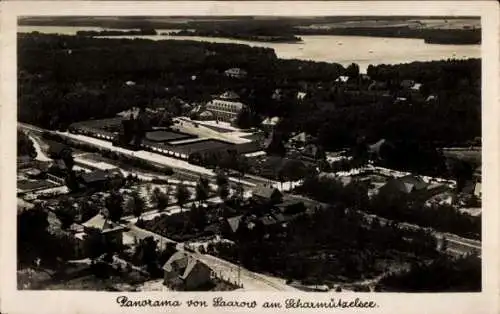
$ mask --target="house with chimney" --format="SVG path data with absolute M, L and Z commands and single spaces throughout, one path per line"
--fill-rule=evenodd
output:
M 75 258 L 82 258 L 89 257 L 91 251 L 98 249 L 97 247 L 105 248 L 106 247 L 120 248 L 123 244 L 123 233 L 126 228 L 108 219 L 105 215 L 99 213 L 82 224 L 75 223 L 70 226 L 69 230 L 74 240 L 74 252 Z
M 182 251 L 178 251 L 171 256 L 163 266 L 164 276 L 164 284 L 174 290 L 183 291 L 191 291 L 202 290 L 211 283 L 212 274 L 213 272 L 211 268 L 190 254 Z

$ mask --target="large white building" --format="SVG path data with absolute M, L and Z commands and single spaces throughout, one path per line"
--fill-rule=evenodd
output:
M 206 105 L 206 110 L 212 113 L 215 120 L 227 122 L 233 122 L 245 106 L 241 101 L 240 103 L 239 97 L 236 93 L 232 92 L 226 92 L 221 95 L 215 98 Z

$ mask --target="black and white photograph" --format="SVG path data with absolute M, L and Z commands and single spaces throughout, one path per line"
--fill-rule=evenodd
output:
M 250 292 L 325 293 L 336 298 L 344 293 L 443 293 L 484 291 L 483 230 L 483 121 L 485 105 L 483 95 L 484 24 L 480 15 L 345 15 L 329 11 L 322 15 L 293 15 L 171 14 L 166 10 L 150 15 L 123 15 L 110 11 L 95 15 L 67 14 L 17 15 L 16 40 L 17 131 L 16 168 L 17 215 L 15 231 L 10 240 L 16 243 L 16 290 L 21 291 L 54 291 L 134 292 Z

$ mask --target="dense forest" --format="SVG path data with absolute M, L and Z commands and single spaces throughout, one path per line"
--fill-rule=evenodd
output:
M 251 29 L 244 29 L 242 33 L 240 29 L 222 28 L 217 29 L 189 30 L 184 30 L 177 32 L 172 32 L 167 34 L 174 36 L 195 36 L 218 37 L 229 38 L 252 41 L 271 42 L 287 42 L 291 43 L 296 42 L 302 42 L 301 38 L 292 34 L 284 34 L 278 29 L 263 28 Z
M 157 35 L 157 34 L 156 30 L 152 29 L 142 29 L 140 30 L 133 30 L 129 31 L 119 30 L 114 30 L 92 31 L 77 31 L 76 35 L 79 36 L 124 36 L 145 35 Z
M 25 34 L 19 36 L 19 120 L 52 129 L 66 129 L 70 123 L 87 119 L 112 117 L 117 113 L 135 106 L 167 107 L 180 99 L 188 103 L 204 102 L 227 90 L 235 91 L 250 109 L 254 125 L 267 116 L 278 116 L 283 118 L 275 131 L 284 141 L 295 132 L 306 132 L 317 137 L 317 143 L 329 151 L 356 146 L 361 142 L 369 144 L 384 138 L 392 143 L 395 150 L 392 164 L 399 168 L 429 173 L 440 173 L 440 156 L 436 156 L 436 148 L 447 146 L 463 146 L 481 135 L 481 63 L 479 59 L 419 62 L 397 65 L 381 65 L 368 67 L 368 74 L 374 81 L 385 85 L 385 90 L 370 90 L 370 83 L 362 80 L 356 64 L 345 68 L 338 64 L 278 59 L 273 50 L 239 45 L 167 40 L 161 41 Z M 241 67 L 249 73 L 246 78 L 236 80 L 226 77 L 223 72 L 232 67 Z M 400 85 L 404 80 L 413 80 L 422 84 L 419 94 L 410 93 Z M 350 76 L 347 86 L 340 86 L 334 80 L 341 75 Z M 299 91 L 307 93 L 304 99 L 296 99 Z M 399 104 L 394 100 L 401 97 L 407 99 Z M 273 97 L 278 89 L 280 97 Z
M 305 284 L 327 284 L 341 280 L 355 280 L 374 277 L 385 272 L 393 266 L 400 266 L 410 260 L 432 260 L 440 254 L 436 249 L 436 243 L 433 236 L 423 231 L 412 231 L 400 228 L 394 224 L 382 225 L 377 219 L 369 222 L 360 214 L 352 210 L 347 210 L 341 205 L 337 204 L 289 222 L 286 228 L 272 232 L 259 225 L 249 230 L 243 223 L 234 237 L 237 245 L 233 246 L 221 243 L 209 249 L 208 253 L 217 254 L 228 260 L 241 262 L 243 266 L 255 271 L 270 273 L 294 280 L 301 280 Z
M 408 271 L 401 273 L 394 273 L 384 277 L 380 283 L 384 290 L 388 292 L 481 292 L 481 259 L 475 256 L 468 256 L 456 258 L 452 258 L 445 256 L 438 258 L 430 263 L 413 263 Z

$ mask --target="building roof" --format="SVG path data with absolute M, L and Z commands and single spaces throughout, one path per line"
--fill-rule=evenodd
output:
M 276 188 L 266 187 L 268 186 L 262 185 L 258 185 L 253 191 L 252 195 L 255 196 L 267 199 L 271 199 L 274 194 L 276 193 L 280 196 L 282 195 L 280 191 Z
M 210 111 L 206 110 L 208 111 L 203 111 L 200 115 L 201 118 L 213 118 L 214 116 L 214 114 Z
M 189 275 L 191 272 L 199 262 L 195 259 L 191 258 L 189 260 L 188 258 L 188 263 L 183 272 L 180 276 L 181 279 L 186 279 Z
M 239 74 L 244 75 L 248 73 L 244 70 L 240 68 L 230 68 L 225 71 L 226 74 Z
M 426 100 L 426 102 L 433 101 L 431 100 L 435 100 L 438 98 L 434 95 L 429 95 Z
M 35 207 L 36 206 L 32 203 L 26 201 L 20 198 L 17 198 L 17 208 L 20 209 L 30 209 Z
M 108 180 L 109 172 L 105 170 L 96 170 L 88 173 L 82 173 L 81 175 L 81 179 L 87 184 L 99 182 Z
M 415 83 L 411 88 L 412 90 L 419 91 L 422 85 L 421 83 Z
M 292 141 L 306 142 L 309 138 L 309 136 L 304 132 L 302 132 L 296 135 L 289 139 Z
M 221 99 L 229 99 L 234 100 L 239 99 L 239 95 L 236 93 L 232 91 L 227 91 L 225 92 L 218 97 Z
M 479 182 L 475 184 L 474 191 L 474 195 L 478 196 L 481 195 L 482 188 L 482 184 Z
M 238 216 L 232 217 L 227 219 L 227 221 L 232 231 L 235 232 L 238 230 L 242 217 L 242 215 L 240 215 Z
M 37 176 L 41 174 L 43 172 L 40 169 L 34 168 L 33 169 L 29 169 L 26 173 L 28 175 L 33 176 Z
M 407 184 L 409 184 L 413 186 L 418 190 L 422 189 L 427 188 L 429 184 L 424 181 L 421 177 L 412 175 L 409 175 L 399 178 L 399 180 Z
M 100 213 L 99 213 L 81 225 L 87 228 L 93 228 L 97 229 L 102 232 L 107 232 L 121 229 L 125 229 L 121 226 L 115 224 L 109 220 Z
M 280 118 L 278 117 L 269 117 L 265 119 L 262 123 L 264 125 L 276 125 L 280 120 Z
M 352 176 L 343 176 L 339 177 L 339 181 L 344 187 L 352 183 L 354 180 Z
M 386 186 L 391 185 L 393 186 L 398 190 L 407 194 L 412 192 L 416 190 L 420 190 L 425 189 L 430 185 L 421 178 L 413 175 L 408 175 L 403 177 L 393 179 L 386 184 Z
M 187 267 L 188 263 L 188 256 L 185 252 L 179 251 L 177 251 L 169 258 L 165 264 L 164 263 L 163 269 L 167 271 L 171 271 L 175 268 L 176 269 L 183 269 Z
M 186 279 L 190 274 L 196 267 L 201 267 L 203 264 L 206 268 L 207 266 L 202 263 L 202 262 L 190 255 L 185 252 L 179 251 L 175 252 L 164 265 L 163 268 L 166 271 L 172 271 L 177 270 L 180 279 Z
M 381 148 L 386 141 L 385 139 L 382 139 L 373 144 L 368 146 L 368 152 L 373 153 L 379 154 Z
M 297 99 L 303 99 L 308 95 L 304 92 L 299 91 L 297 94 Z
M 334 81 L 338 82 L 342 82 L 344 83 L 348 81 L 349 79 L 349 77 L 347 76 L 340 76 Z

